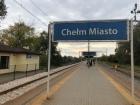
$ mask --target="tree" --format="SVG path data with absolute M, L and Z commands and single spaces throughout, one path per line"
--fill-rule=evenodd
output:
M 120 45 L 119 46 L 117 50 L 116 48 L 116 60 L 117 58 L 118 63 L 123 64 L 129 64 L 130 62 L 130 42 L 122 42 L 118 44 Z
M 108 56 L 105 56 L 104 54 L 98 59 L 101 61 L 108 61 Z
M 45 66 L 45 67 L 47 66 L 48 56 L 47 52 L 48 50 L 48 33 L 44 31 L 40 33 L 40 36 L 35 36 L 34 29 L 33 27 L 27 25 L 23 22 L 17 22 L 19 23 L 15 23 L 12 27 L 11 25 L 8 29 L 5 29 L 3 34 L 2 37 L 2 41 L 9 45 L 9 46 L 14 47 L 18 47 L 20 48 L 27 47 L 31 50 L 34 51 L 39 52 L 43 55 L 40 56 L 40 66 Z M 57 47 L 58 43 L 56 42 L 51 42 L 51 64 L 54 66 L 59 66 L 65 63 L 74 62 L 78 61 L 78 59 L 76 58 L 70 57 L 66 58 L 69 60 L 67 62 L 63 62 L 63 59 L 60 53 L 61 52 L 57 50 Z
M 7 9 L 5 4 L 5 0 L 0 0 L 0 18 L 1 20 L 4 19 L 7 13 L 7 10 L 5 9 Z
M 47 59 L 45 61 L 44 58 L 46 58 L 45 56 L 48 50 L 48 40 L 49 42 L 48 33 L 44 31 L 40 33 L 39 42 L 37 46 L 36 44 L 36 50 L 39 50 L 43 55 L 42 56 L 44 57 L 41 57 L 42 65 L 45 65 L 47 61 Z M 55 66 L 60 66 L 62 63 L 62 59 L 61 55 L 59 51 L 57 51 L 57 47 L 58 43 L 54 42 L 51 42 L 51 64 Z
M 134 57 L 135 63 L 136 65 L 140 65 L 140 21 L 136 26 L 134 30 Z
M 7 11 L 6 8 L 7 10 L 5 3 L 5 1 L 4 0 L 0 0 L 0 20 L 4 19 L 7 13 Z M 2 33 L 0 33 L 0 43 L 3 43 L 3 40 Z
M 14 47 L 21 47 L 19 48 L 27 47 L 31 48 L 33 41 L 34 32 L 34 28 L 27 25 L 23 22 L 17 22 L 19 23 L 15 23 L 12 27 L 11 25 L 8 29 L 4 30 L 4 32 L 2 36 L 3 39 L 9 46 Z
M 36 50 L 38 50 L 43 53 L 45 54 L 47 52 L 48 46 L 48 33 L 45 31 L 44 31 L 40 33 L 39 42 L 37 46 L 36 44 Z
M 116 48 L 116 57 L 119 63 L 124 64 L 130 64 L 130 53 L 131 55 L 130 50 L 130 42 L 124 42 L 122 43 L 123 42 L 119 43 L 119 46 L 117 50 Z M 134 57 L 135 63 L 136 65 L 140 65 L 140 58 L 139 53 L 140 55 L 140 23 L 138 23 L 134 28 Z

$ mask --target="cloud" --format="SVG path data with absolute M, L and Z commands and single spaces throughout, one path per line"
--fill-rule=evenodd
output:
M 67 42 L 63 42 L 62 44 L 62 42 L 58 44 L 58 49 L 61 51 L 62 55 L 69 55 L 73 56 L 73 54 L 78 57 L 80 55 L 78 54 L 84 51 L 88 51 L 88 44 L 87 42 L 83 42 L 75 43 L 76 42 L 71 43 Z M 107 55 L 108 55 L 116 53 L 114 51 L 116 48 L 116 43 L 114 42 L 90 42 L 90 51 L 94 51 L 97 52 L 98 56 L 103 55 L 101 54 L 106 54 L 107 51 Z
M 121 0 L 123 1 L 115 0 L 75 0 L 40 0 L 32 0 L 36 5 L 44 11 L 46 15 L 45 15 L 37 8 L 36 8 L 30 0 L 16 0 L 19 2 L 30 11 L 35 15 L 41 19 L 41 20 L 47 24 L 51 21 L 62 20 L 60 21 L 67 20 L 88 20 L 107 19 L 122 18 L 126 18 L 130 16 L 130 11 L 133 7 L 133 1 L 131 0 Z M 46 28 L 37 20 L 32 16 L 29 14 L 14 2 L 12 1 L 14 0 L 6 0 L 6 4 L 8 8 L 8 13 L 6 21 L 10 24 L 13 22 L 18 21 L 19 17 L 29 24 L 33 22 L 36 23 L 35 27 L 40 27 L 44 29 Z
M 30 0 L 16 0 L 19 2 L 42 21 L 47 24 L 51 21 L 59 21 L 86 20 L 91 20 L 110 19 L 114 19 L 129 18 L 133 16 L 129 12 L 133 9 L 134 3 L 134 1 L 130 0 L 82 0 L 32 0 L 35 4 L 45 12 L 45 14 L 41 12 L 38 8 L 36 8 Z M 8 8 L 8 13 L 5 19 L 1 22 L 1 25 L 0 29 L 3 29 L 8 27 L 8 26 L 13 24 L 21 19 L 22 20 L 26 22 L 24 23 L 31 25 L 37 29 L 35 30 L 41 32 L 39 31 L 46 30 L 47 32 L 47 27 L 40 23 L 36 18 L 32 16 L 15 3 L 14 0 L 6 0 L 6 4 Z M 62 49 L 63 54 L 75 55 L 77 56 L 79 51 L 83 51 L 87 49 L 87 43 L 59 43 L 58 49 Z M 114 53 L 114 50 L 116 46 L 116 43 L 91 43 L 91 49 L 94 50 L 102 50 L 108 47 L 108 52 L 109 54 Z

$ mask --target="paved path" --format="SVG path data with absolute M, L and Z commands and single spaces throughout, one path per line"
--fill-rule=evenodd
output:
M 77 71 L 61 88 L 61 89 L 52 96 L 51 100 L 45 102 L 44 105 L 130 105 L 127 101 L 114 87 L 110 82 L 96 67 L 92 67 L 88 69 L 85 65 L 86 64 L 84 64 L 80 66 L 80 67 Z

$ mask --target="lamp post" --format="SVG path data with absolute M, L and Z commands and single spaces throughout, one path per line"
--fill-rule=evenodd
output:
M 131 39 L 130 39 L 130 45 L 131 47 L 130 47 L 131 48 L 131 94 L 133 98 L 133 102 L 135 98 L 135 93 L 134 92 L 136 91 L 134 90 L 136 88 L 134 87 L 134 80 L 136 79 L 134 78 L 134 48 L 133 47 L 134 45 L 133 45 L 133 41 L 135 41 L 133 40 L 133 29 L 135 28 L 133 27 L 133 22 L 137 22 L 137 14 L 140 13 L 140 10 L 137 10 L 137 3 L 135 3 L 135 5 L 134 5 L 134 9 L 131 11 L 131 14 L 134 14 L 134 20 L 131 20 L 130 24 L 131 24 Z M 134 102 L 133 103 L 134 103 Z
M 138 3 L 135 3 L 134 8 L 131 12 L 131 14 L 134 14 L 134 20 L 136 23 L 137 19 L 137 14 L 140 13 L 140 10 L 137 10 L 138 5 L 136 4 Z

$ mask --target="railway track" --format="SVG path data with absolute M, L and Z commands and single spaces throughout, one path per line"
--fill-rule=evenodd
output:
M 10 105 L 10 101 L 11 101 L 18 98 L 19 97 L 35 88 L 46 83 L 47 83 L 47 72 L 44 72 L 44 75 L 43 73 L 39 76 L 38 76 L 39 74 L 36 75 L 39 77 L 35 77 L 35 75 L 33 80 L 32 78 L 29 82 L 28 78 L 31 78 L 32 76 L 26 78 L 22 78 L 25 79 L 23 81 L 25 80 L 26 80 L 26 82 L 20 83 L 19 82 L 22 82 L 22 80 L 23 79 L 19 79 L 19 81 L 17 79 L 18 83 L 20 84 L 18 85 L 12 86 L 12 82 L 16 82 L 16 79 L 15 81 L 11 81 L 10 86 L 12 87 L 10 88 L 4 89 L 4 85 L 2 89 L 2 86 L 0 86 L 0 105 Z M 61 67 L 51 71 L 50 75 L 50 79 L 53 79 L 69 71 L 69 69 L 75 68 L 75 67 L 79 65 L 79 63 L 71 65 L 68 66 L 62 67 Z M 12 103 L 11 105 L 13 105 Z

